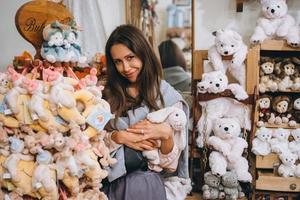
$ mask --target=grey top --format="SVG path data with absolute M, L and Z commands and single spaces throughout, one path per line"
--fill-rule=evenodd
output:
M 110 121 L 111 125 L 117 130 L 123 130 L 136 123 L 141 120 L 145 119 L 149 111 L 148 106 L 143 105 L 135 110 L 128 110 L 128 117 L 120 117 L 116 123 L 116 127 L 114 127 L 114 120 Z M 189 110 L 188 106 L 179 93 L 171 86 L 167 82 L 163 80 L 161 83 L 161 90 L 164 100 L 166 107 L 171 106 L 180 101 L 183 102 L 183 109 L 186 114 L 188 122 L 189 114 Z M 116 151 L 112 152 L 112 156 L 113 156 L 119 161 L 112 167 L 108 168 L 108 180 L 111 182 L 116 179 L 126 174 L 124 151 L 122 144 Z M 177 175 L 182 178 L 189 178 L 188 169 L 188 144 L 180 156 L 178 165 L 177 170 Z M 188 141 L 188 124 L 186 127 L 186 141 Z
M 173 66 L 175 67 L 165 68 L 163 69 L 164 77 L 167 82 L 173 86 L 176 90 L 185 91 L 190 91 L 191 89 L 191 75 L 182 68 L 183 67 L 177 66 Z

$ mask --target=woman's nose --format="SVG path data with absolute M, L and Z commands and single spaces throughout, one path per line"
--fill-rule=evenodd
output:
M 123 65 L 124 71 L 125 72 L 129 71 L 130 67 L 129 63 L 127 61 L 123 61 Z

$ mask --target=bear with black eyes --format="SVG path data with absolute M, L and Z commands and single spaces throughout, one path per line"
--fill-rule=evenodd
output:
M 291 114 L 288 112 L 290 112 L 292 108 L 291 103 L 291 99 L 289 96 L 281 95 L 283 96 L 278 96 L 273 99 L 272 102 L 272 110 L 268 123 L 280 125 L 284 123 L 284 124 L 288 124 L 291 117 Z
M 271 116 L 271 112 L 270 110 L 272 97 L 268 95 L 261 95 L 258 101 L 259 105 L 258 104 L 259 110 L 259 121 L 257 122 L 257 126 L 259 127 L 263 127 L 265 124 L 265 122 L 269 122 L 268 121 Z
M 300 123 L 300 98 L 296 98 L 296 100 L 295 98 L 292 104 L 293 108 L 290 112 L 291 116 L 289 123 L 289 126 L 293 126 L 292 127 L 296 126 L 297 123 Z

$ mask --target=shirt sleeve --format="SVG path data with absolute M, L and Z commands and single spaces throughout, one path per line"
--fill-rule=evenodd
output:
M 116 143 L 116 142 L 113 141 L 111 137 L 112 135 L 115 131 L 110 131 L 112 132 L 108 132 L 105 137 L 104 140 L 105 143 L 109 149 L 109 151 L 110 153 L 116 150 L 120 147 L 121 147 L 121 145 Z

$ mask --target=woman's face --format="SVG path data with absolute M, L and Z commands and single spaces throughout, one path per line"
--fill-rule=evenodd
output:
M 140 72 L 142 68 L 142 61 L 129 49 L 124 45 L 122 44 L 116 44 L 111 47 L 111 55 L 118 72 L 132 83 L 135 83 Z

